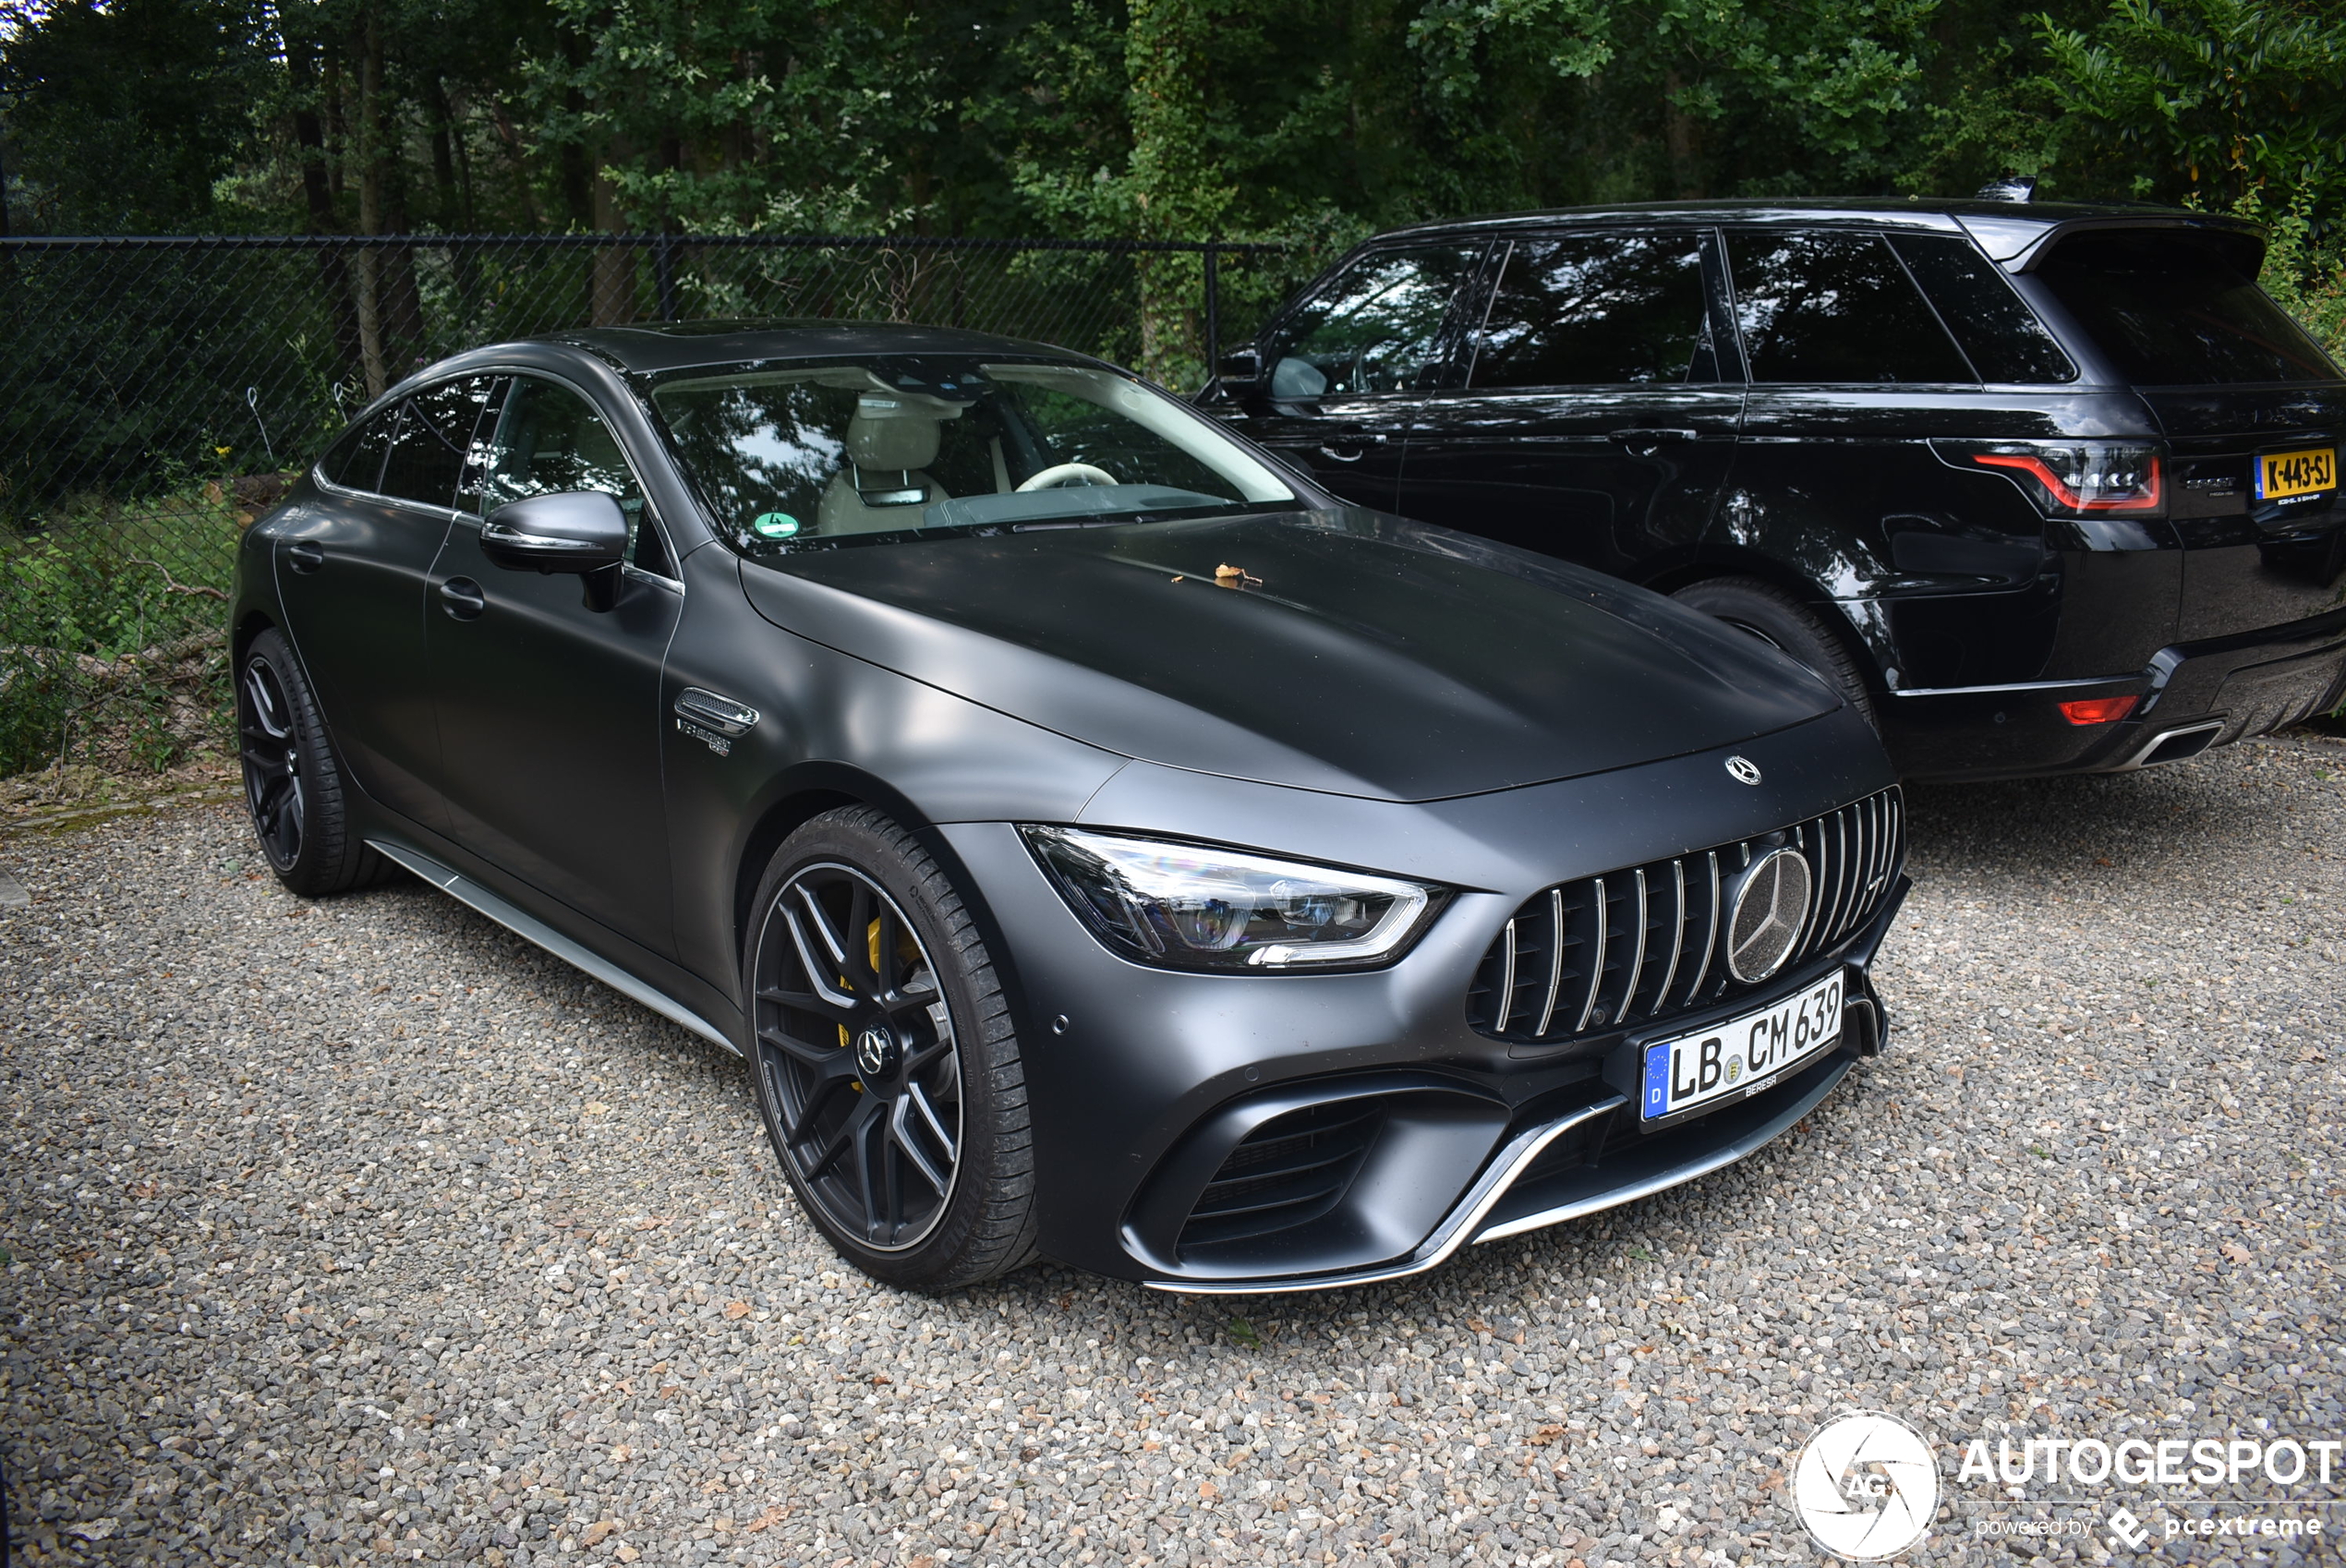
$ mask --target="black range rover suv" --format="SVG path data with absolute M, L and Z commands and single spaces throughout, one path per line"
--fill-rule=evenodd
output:
M 1224 358 L 1200 402 L 1355 501 L 1573 560 L 1675 595 L 1771 641 L 1822 674 L 1876 722 L 1907 777 L 1958 778 L 2121 769 L 2181 759 L 2334 706 L 2346 679 L 2339 449 L 2346 431 L 2346 380 L 2310 337 L 2255 285 L 2262 234 L 2240 221 L 2164 209 L 1980 201 L 1679 204 L 1527 214 L 1399 230 L 1366 242 L 1283 308 L 1254 344 Z

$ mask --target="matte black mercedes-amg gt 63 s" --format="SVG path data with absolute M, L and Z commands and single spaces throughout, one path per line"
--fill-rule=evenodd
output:
M 255 828 L 286 887 L 318 896 L 400 865 L 750 1062 L 765 1126 L 806 1212 L 846 1257 L 879 1279 L 933 1290 L 998 1274 L 1039 1252 L 1101 1272 L 1199 1292 L 1318 1287 L 1412 1273 L 1459 1248 L 1628 1201 L 1747 1155 L 1808 1113 L 1886 1033 L 1866 970 L 1904 892 L 1901 797 L 1865 718 L 1809 672 L 1737 632 L 1645 591 L 1501 545 L 1348 507 L 1186 405 L 1103 363 L 1010 340 L 906 327 L 609 329 L 469 352 L 410 379 L 362 416 L 244 544 L 234 612 L 238 719 Z

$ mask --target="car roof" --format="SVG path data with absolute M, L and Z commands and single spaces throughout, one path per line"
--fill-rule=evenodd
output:
M 529 340 L 586 350 L 627 374 L 654 375 L 681 369 L 774 360 L 884 355 L 973 354 L 1043 356 L 1089 364 L 1100 363 L 1089 356 L 1039 343 L 956 328 L 887 322 L 774 319 L 641 323 L 565 331 Z
M 2149 204 L 2027 202 L 1987 199 L 1870 199 L 1701 200 L 1603 205 L 1486 215 L 1411 225 L 1380 233 L 1378 242 L 1399 236 L 1418 238 L 1578 226 L 1601 227 L 1661 219 L 1733 228 L 1803 223 L 1885 225 L 1970 234 L 1999 262 L 2020 258 L 2057 228 L 2135 226 L 2186 227 L 2215 232 L 2262 249 L 2263 229 L 2239 218 Z

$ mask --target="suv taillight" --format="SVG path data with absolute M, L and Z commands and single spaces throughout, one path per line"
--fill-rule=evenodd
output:
M 2164 456 L 2157 443 L 2094 440 L 2060 442 L 2022 441 L 1958 442 L 1934 441 L 1936 452 L 1953 466 L 1984 468 L 2001 473 L 2020 487 L 2047 516 L 2159 515 L 2165 510 Z

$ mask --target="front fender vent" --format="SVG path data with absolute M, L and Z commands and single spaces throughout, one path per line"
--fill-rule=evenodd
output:
M 1784 969 L 1838 947 L 1873 917 L 1901 872 L 1905 846 L 1903 795 L 1896 787 L 1779 831 L 1550 887 L 1523 904 L 1487 951 L 1467 995 L 1468 1020 L 1480 1031 L 1518 1043 L 1558 1043 L 1707 1007 L 1747 987 L 1733 981 L 1721 956 L 1720 935 L 1734 878 L 1767 850 L 1789 843 L 1808 861 L 1814 891 L 1807 926 Z

